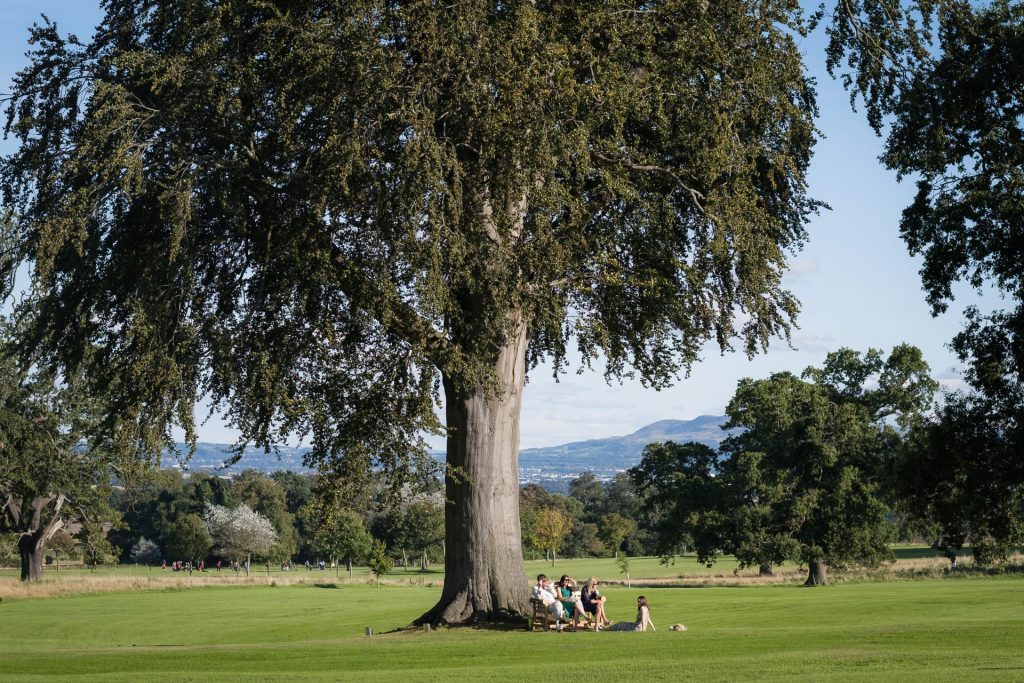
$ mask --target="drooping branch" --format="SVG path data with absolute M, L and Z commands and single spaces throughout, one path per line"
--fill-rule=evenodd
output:
M 694 205 L 701 214 L 706 213 L 703 203 L 706 199 L 705 195 L 687 184 L 675 170 L 663 166 L 648 164 L 640 164 L 624 159 L 614 159 L 596 151 L 590 152 L 594 158 L 602 162 L 619 166 L 638 172 L 663 174 L 671 178 L 676 185 L 688 193 Z
M 17 502 L 13 493 L 9 492 L 5 492 L 6 499 L 3 508 L 9 518 L 13 528 L 18 528 L 21 522 L 21 509 Z
M 461 356 L 460 351 L 443 332 L 437 329 L 411 305 L 402 299 L 396 290 L 380 287 L 354 265 L 336 245 L 332 250 L 332 259 L 335 265 L 339 288 L 352 300 L 358 302 L 372 302 L 371 306 L 363 305 L 365 309 L 372 312 L 382 326 L 414 347 L 421 347 L 426 357 L 438 368 L 442 369 L 458 362 Z

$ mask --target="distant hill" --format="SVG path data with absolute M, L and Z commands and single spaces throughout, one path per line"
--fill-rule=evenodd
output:
M 574 442 L 552 447 L 525 449 L 520 452 L 521 479 L 541 482 L 553 479 L 571 479 L 586 471 L 593 471 L 600 479 L 612 478 L 616 473 L 639 463 L 644 447 L 650 443 L 670 440 L 681 443 L 694 441 L 716 448 L 725 435 L 721 428 L 727 417 L 704 415 L 688 421 L 662 420 L 643 427 L 628 435 Z
M 229 451 L 230 446 L 226 444 L 206 443 L 197 443 L 196 452 L 183 468 L 190 470 L 202 470 L 217 474 L 234 474 L 246 469 L 255 469 L 269 474 L 281 470 L 288 470 L 301 473 L 311 473 L 315 470 L 304 465 L 303 458 L 309 447 L 280 447 L 278 456 L 273 453 L 267 454 L 261 449 L 249 447 L 239 462 L 227 468 L 222 467 L 225 460 L 230 457 Z M 162 467 L 169 468 L 182 468 L 178 457 L 187 454 L 187 446 L 182 443 L 176 443 L 178 454 L 164 452 Z
M 720 427 L 726 422 L 726 417 L 704 415 L 688 421 L 662 420 L 643 427 L 628 435 L 587 440 L 548 447 L 525 449 L 520 452 L 520 483 L 541 483 L 552 489 L 564 489 L 569 481 L 585 471 L 593 471 L 600 479 L 609 479 L 639 462 L 644 447 L 651 442 L 669 441 L 684 442 L 694 441 L 716 447 L 725 434 Z M 281 447 L 279 456 L 264 453 L 261 449 L 249 448 L 240 462 L 228 468 L 221 467 L 228 456 L 228 446 L 223 444 L 199 443 L 195 454 L 185 467 L 191 470 L 202 470 L 225 474 L 233 474 L 245 469 L 255 469 L 268 473 L 280 470 L 289 470 L 308 473 L 313 471 L 303 464 L 303 457 L 309 449 L 305 447 Z M 165 454 L 164 467 L 180 467 L 173 454 Z M 187 452 L 184 444 L 177 444 L 181 453 Z M 443 460 L 444 452 L 433 452 L 435 456 Z

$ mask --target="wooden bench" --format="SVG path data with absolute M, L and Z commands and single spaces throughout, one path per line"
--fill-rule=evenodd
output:
M 554 616 L 541 599 L 531 597 L 530 601 L 532 609 L 532 613 L 528 628 L 531 631 L 538 629 L 544 630 L 548 630 L 555 627 L 556 620 Z M 586 619 L 580 620 L 579 629 L 592 629 L 593 623 L 588 616 Z M 567 619 L 563 624 L 571 624 L 571 619 Z
M 532 614 L 529 624 L 529 630 L 532 631 L 537 629 L 548 630 L 555 622 L 555 617 L 547 608 L 542 600 L 538 598 L 531 598 Z

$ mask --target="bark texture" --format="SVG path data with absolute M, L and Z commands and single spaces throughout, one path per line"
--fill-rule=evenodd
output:
M 773 566 L 771 562 L 762 562 L 759 567 L 759 576 L 773 576 Z
M 502 388 L 497 391 L 480 386 L 461 391 L 449 377 L 445 378 L 446 414 L 449 433 L 447 444 L 447 462 L 451 470 L 446 478 L 445 530 L 446 534 L 445 578 L 442 595 L 437 605 L 417 620 L 417 624 L 461 624 L 485 621 L 520 621 L 527 612 L 529 599 L 521 546 L 518 473 L 519 423 L 525 371 L 526 331 L 522 325 L 498 354 L 494 369 Z
M 21 580 L 29 582 L 42 580 L 44 562 L 46 537 L 42 530 L 24 534 L 19 538 L 19 551 L 21 559 Z
M 61 513 L 66 499 L 64 495 L 46 495 L 32 498 L 21 505 L 17 504 L 13 496 L 9 496 L 5 504 L 5 511 L 15 530 L 20 532 L 18 545 L 21 562 L 21 580 L 29 582 L 42 580 L 46 542 L 65 525 Z
M 809 561 L 808 577 L 805 582 L 804 586 L 817 586 L 826 585 L 827 581 L 826 570 L 826 564 L 824 560 L 819 558 Z

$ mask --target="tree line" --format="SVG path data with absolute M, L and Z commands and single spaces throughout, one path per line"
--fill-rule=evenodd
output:
M 963 493 L 962 499 L 927 486 L 935 457 L 952 462 L 972 446 L 948 419 L 963 398 L 949 393 L 936 402 L 938 386 L 917 348 L 901 344 L 888 353 L 845 349 L 829 354 L 821 367 L 809 367 L 799 376 L 786 372 L 740 382 L 726 412 L 725 437 L 717 449 L 698 443 L 654 443 L 645 449 L 640 463 L 605 482 L 586 471 L 571 481 L 565 496 L 531 483 L 518 491 L 523 554 L 556 562 L 558 557 L 661 555 L 666 558 L 690 551 L 709 566 L 726 554 L 766 575 L 785 561 L 808 566 L 808 584 L 826 583 L 826 567 L 875 566 L 891 557 L 890 544 L 896 540 L 927 540 L 953 560 L 967 544 L 980 564 L 1004 563 L 1022 540 L 1018 532 L 969 524 L 978 506 L 990 505 L 989 515 L 1021 513 L 1000 507 L 1002 493 L 989 486 Z M 75 524 L 75 535 L 59 528 L 44 546 L 48 562 L 77 556 L 87 563 L 225 560 L 282 564 L 328 561 L 340 568 L 386 555 L 406 568 L 443 561 L 445 552 L 444 501 L 441 481 L 434 479 L 392 498 L 384 485 L 364 496 L 360 505 L 339 504 L 319 476 L 280 471 L 269 475 L 249 469 L 231 478 L 162 468 L 129 486 L 111 486 Z M 6 533 L 0 552 L 8 561 L 18 556 L 14 533 Z

